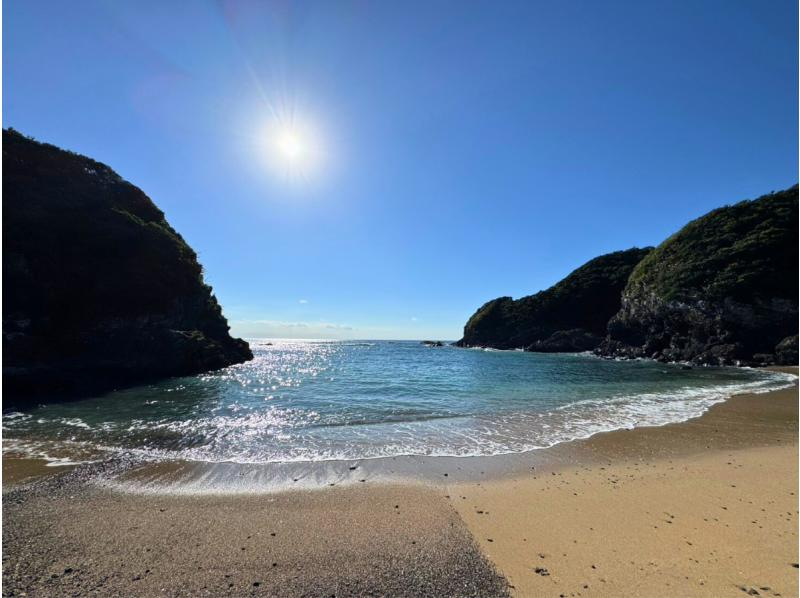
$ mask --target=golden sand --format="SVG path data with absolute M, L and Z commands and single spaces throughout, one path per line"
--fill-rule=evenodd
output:
M 506 576 L 518 596 L 681 596 L 798 596 L 798 516 L 797 387 L 764 395 L 743 395 L 716 406 L 698 420 L 670 426 L 604 434 L 574 446 L 580 464 L 497 481 L 460 484 L 448 488 L 450 499 L 485 553 Z

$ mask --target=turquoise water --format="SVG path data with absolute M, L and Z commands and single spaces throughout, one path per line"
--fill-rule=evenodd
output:
M 789 376 L 758 370 L 727 368 L 693 368 L 642 361 L 609 361 L 582 354 L 544 354 L 422 346 L 419 342 L 251 340 L 255 360 L 213 373 L 170 380 L 74 402 L 49 405 L 3 415 L 4 450 L 49 458 L 54 465 L 121 452 L 147 459 L 181 459 L 195 461 L 254 463 L 356 459 L 402 455 L 470 456 L 522 452 L 612 429 L 665 424 L 699 415 L 711 405 L 741 391 L 763 391 L 788 385 Z

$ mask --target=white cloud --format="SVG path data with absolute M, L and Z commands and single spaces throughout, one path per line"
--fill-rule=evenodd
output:
M 230 322 L 233 333 L 240 336 L 255 338 L 354 338 L 358 329 L 350 325 L 321 321 L 314 322 L 298 321 L 283 321 L 275 320 L 255 319 L 253 320 L 234 320 Z
M 418 320 L 418 318 L 416 317 L 412 317 L 410 318 L 412 322 L 417 322 Z
M 301 304 L 307 304 L 310 302 L 306 299 L 300 299 L 299 302 Z

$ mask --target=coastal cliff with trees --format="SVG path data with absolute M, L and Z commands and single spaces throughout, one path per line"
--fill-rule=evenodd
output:
M 467 322 L 463 337 L 457 344 L 464 347 L 477 346 L 503 349 L 522 348 L 539 351 L 581 351 L 593 349 L 600 344 L 605 335 L 607 322 L 620 308 L 620 295 L 634 267 L 650 252 L 651 248 L 633 248 L 628 250 L 615 252 L 592 259 L 547 290 L 515 300 L 510 297 L 501 297 L 485 303 Z
M 797 364 L 798 278 L 798 187 L 717 209 L 691 222 L 653 250 L 631 250 L 599 257 L 585 264 L 551 289 L 515 301 L 507 296 L 486 303 L 468 320 L 459 346 L 482 346 L 500 348 L 522 348 L 533 351 L 570 351 L 593 350 L 600 356 L 631 358 L 646 358 L 714 365 Z M 602 294 L 597 292 L 598 281 L 603 281 Z
M 689 361 L 700 364 L 797 364 L 798 282 L 798 191 L 796 187 L 717 209 L 691 222 L 661 244 L 634 269 L 622 294 L 620 311 L 608 322 L 608 338 L 598 350 L 602 355 L 652 358 L 667 361 Z
M 204 372 L 253 358 L 246 341 L 230 337 L 228 324 L 210 287 L 204 282 L 202 268 L 194 251 L 166 221 L 163 213 L 141 190 L 98 161 L 30 139 L 12 130 L 3 130 L 3 372 L 5 396 L 36 395 L 42 397 L 98 391 L 170 376 Z

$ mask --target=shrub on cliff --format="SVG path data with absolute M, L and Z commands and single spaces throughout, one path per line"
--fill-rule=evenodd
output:
M 639 263 L 631 275 L 626 294 L 632 294 L 637 289 L 645 289 L 666 301 L 693 299 L 700 295 L 707 300 L 719 300 L 727 297 L 748 300 L 758 296 L 766 298 L 770 297 L 794 298 L 798 297 L 797 254 L 798 237 L 797 216 L 797 186 L 788 190 L 716 209 L 689 223 L 661 244 Z

